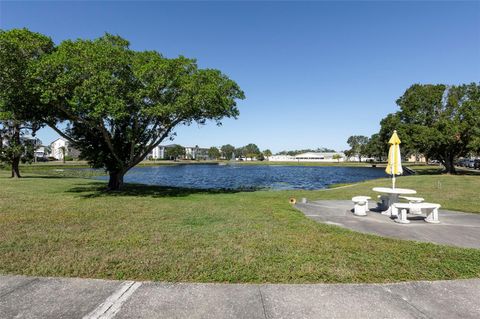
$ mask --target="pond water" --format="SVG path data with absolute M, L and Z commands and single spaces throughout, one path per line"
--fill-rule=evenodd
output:
M 302 166 L 256 165 L 209 165 L 195 164 L 193 165 L 173 165 L 142 167 L 136 167 L 129 171 L 125 177 L 125 182 L 177 187 L 209 189 L 263 189 L 282 190 L 303 189 L 308 190 L 321 189 L 333 184 L 358 182 L 387 176 L 383 169 L 363 167 Z M 107 179 L 108 177 L 102 176 L 97 179 Z

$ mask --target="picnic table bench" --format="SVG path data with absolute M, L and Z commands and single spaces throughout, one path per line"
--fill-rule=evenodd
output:
M 410 202 L 408 203 L 415 204 L 416 204 L 424 202 L 424 198 L 419 197 L 405 196 L 400 196 L 398 197 L 406 200 Z M 413 214 L 420 215 L 422 214 L 421 209 L 416 205 L 412 205 L 412 206 L 409 211 L 409 213 Z
M 423 202 L 419 203 L 394 203 L 392 206 L 392 215 L 396 215 L 398 219 L 395 219 L 395 222 L 400 223 L 407 224 L 411 222 L 407 218 L 407 210 L 411 210 L 411 209 L 420 211 L 425 210 L 426 212 L 425 222 L 432 223 L 439 223 L 438 210 L 441 206 L 440 204 L 430 203 L 426 203 Z
M 356 196 L 352 198 L 352 200 L 354 203 L 354 214 L 358 216 L 365 216 L 367 215 L 368 207 L 368 200 L 372 198 L 368 196 Z

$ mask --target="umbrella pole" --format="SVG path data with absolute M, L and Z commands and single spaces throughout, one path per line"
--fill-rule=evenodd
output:
M 396 179 L 395 178 L 395 174 L 393 174 L 392 179 L 392 183 L 393 187 L 391 188 L 395 189 L 395 185 Z

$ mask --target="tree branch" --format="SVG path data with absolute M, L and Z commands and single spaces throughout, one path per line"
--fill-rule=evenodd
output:
M 147 146 L 145 151 L 134 158 L 134 160 L 128 165 L 130 169 L 139 163 L 157 146 L 169 135 L 172 130 L 181 120 L 179 119 L 174 121 L 171 125 L 164 133 L 148 146 Z
M 55 126 L 55 124 L 49 123 L 46 124 L 61 136 L 69 141 L 74 144 L 76 143 L 74 139 L 67 135 Z
M 124 163 L 116 153 L 114 148 L 112 142 L 109 132 L 106 129 L 103 123 L 103 121 L 100 121 L 100 125 L 99 126 L 102 132 L 102 134 L 107 145 L 112 154 L 117 161 L 123 165 Z

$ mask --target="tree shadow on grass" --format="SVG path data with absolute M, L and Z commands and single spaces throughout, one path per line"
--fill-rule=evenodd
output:
M 438 169 L 426 169 L 419 171 L 417 171 L 417 175 L 449 175 L 441 169 L 436 168 Z M 456 173 L 454 176 L 456 175 L 461 176 L 467 175 L 468 176 L 480 176 L 480 171 L 479 171 L 460 169 L 456 168 Z
M 252 192 L 258 190 L 257 188 L 227 189 L 204 189 L 186 188 L 162 186 L 135 184 L 125 184 L 121 190 L 112 191 L 106 190 L 106 183 L 96 182 L 94 183 L 90 183 L 86 185 L 79 185 L 68 190 L 69 193 L 76 193 L 85 198 L 111 197 L 124 196 L 151 197 L 155 198 L 168 197 L 183 197 L 195 194 L 230 194 L 242 192 Z
M 422 167 L 421 169 L 417 169 L 413 168 L 415 175 L 447 175 L 443 166 L 428 166 L 428 168 L 426 167 Z M 467 175 L 471 176 L 480 175 L 480 170 L 468 169 L 460 167 L 456 167 L 456 175 Z
M 39 179 L 59 179 L 74 178 L 72 177 L 61 176 L 49 175 L 26 175 L 21 173 L 21 178 L 20 176 L 19 180 Z M 11 180 L 14 179 L 9 176 L 6 176 L 2 178 L 5 179 L 9 179 Z

